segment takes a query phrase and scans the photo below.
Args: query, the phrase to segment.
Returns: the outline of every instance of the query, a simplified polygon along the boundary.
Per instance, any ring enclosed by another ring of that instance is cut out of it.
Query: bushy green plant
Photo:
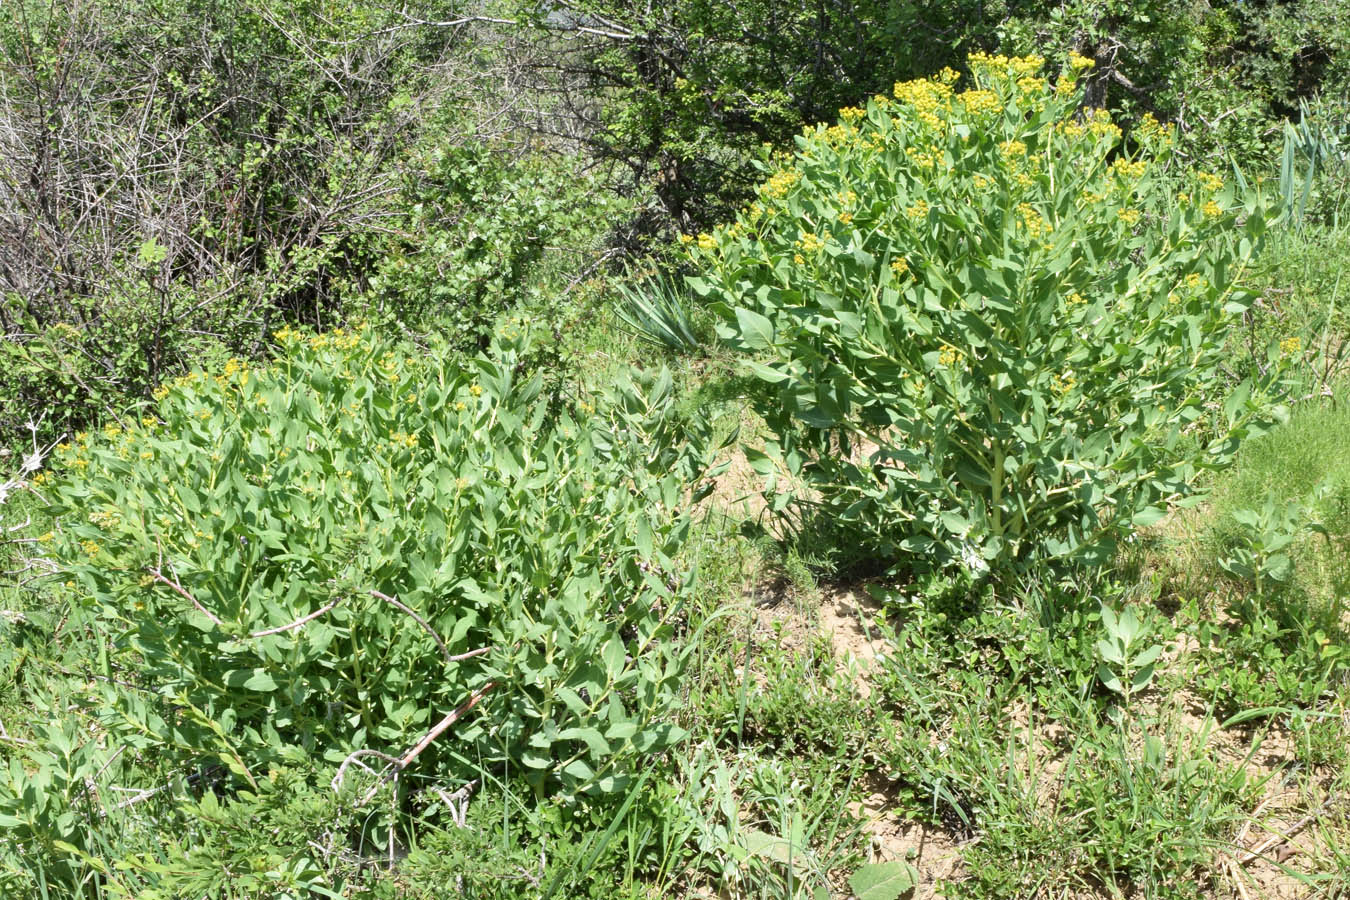
[[[134,426],[83,437],[62,452],[65,473],[49,488],[60,526],[46,539],[114,647],[108,664],[127,668],[148,693],[109,692],[108,728],[186,759],[215,757],[250,784],[266,766],[319,754],[334,763],[361,749],[402,754],[457,708],[463,718],[415,762],[422,771],[463,778],[509,765],[537,790],[560,783],[572,794],[619,789],[635,759],[669,745],[679,733],[665,718],[675,700],[683,657],[670,642],[691,576],[678,560],[688,525],[689,491],[701,471],[701,433],[671,413],[670,379],[620,385],[609,398],[560,406],[517,370],[527,339],[518,320],[505,325],[491,354],[465,360],[437,345],[413,347],[380,342],[368,332],[280,333],[281,356],[271,369],[256,370],[234,361],[215,375],[196,372],[165,388]]]
[[[765,144],[781,145],[803,126],[894,82],[957,58],[959,44],[992,36],[994,20],[982,16],[979,2],[898,3],[887,0],[845,0],[814,6],[786,6],[777,0],[739,2],[684,0],[652,6],[617,0],[570,0],[565,11],[546,4],[508,0],[500,6],[543,37],[537,50],[548,64],[534,67],[539,90],[566,97],[565,107],[593,155],[617,164],[622,191],[635,182],[651,190],[661,205],[663,224],[703,227],[725,216],[750,194],[756,179],[755,162]]]
[[[351,254],[368,264],[356,275],[343,301],[350,312],[399,329],[434,327],[460,347],[478,349],[487,345],[495,320],[506,311],[530,301],[541,301],[539,288],[559,266],[546,251],[564,246],[584,254],[606,233],[621,202],[598,188],[575,161],[541,154],[513,155],[510,147],[463,140],[464,116],[458,109],[427,120],[421,141],[399,165],[400,187],[387,228],[361,234],[361,251]],[[561,266],[579,270],[574,254]]]
[[[1100,562],[1132,526],[1157,520],[1168,503],[1186,494],[1198,469],[1222,463],[1262,421],[1264,382],[1229,386],[1221,373],[1225,331],[1252,301],[1239,283],[1265,231],[1265,209],[1210,173],[1169,174],[1171,135],[1151,121],[1135,133],[1141,149],[1129,152],[1106,111],[1078,111],[1077,75],[1092,62],[1076,57],[1051,85],[1039,59],[974,56],[974,84],[958,93],[954,74],[896,85],[894,100],[880,96],[799,137],[797,153],[761,186],[758,199],[733,224],[685,241],[705,275],[693,283],[723,321],[723,337],[753,358],[748,367],[770,388],[759,405],[773,438],[751,461],[785,490],[795,478],[804,486],[774,503],[796,513],[798,526],[830,527],[855,553],[907,569],[962,565],[970,571],[1007,570],[1037,558]]]
[[[40,406],[52,437],[108,416],[130,397],[145,398],[159,383],[202,363],[202,353],[259,357],[267,331],[282,319],[329,327],[352,310],[422,328],[430,314],[441,315],[465,346],[484,347],[498,313],[515,300],[547,247],[587,245],[586,203],[564,187],[586,182],[502,137],[511,127],[500,106],[483,122],[474,111],[495,63],[474,52],[463,29],[411,26],[411,21],[452,21],[464,6],[457,0],[420,0],[395,12],[367,0],[335,0],[317,14],[309,0],[172,0],[152,5],[100,0],[72,7],[20,1],[0,7],[0,188],[11,210],[0,226],[0,382],[0,442],[23,437],[22,424]]]

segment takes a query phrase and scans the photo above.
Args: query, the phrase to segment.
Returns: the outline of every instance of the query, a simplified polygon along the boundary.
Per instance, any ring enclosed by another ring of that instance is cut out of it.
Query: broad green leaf
[[[894,900],[913,890],[919,881],[919,874],[916,868],[906,861],[892,861],[880,863],[867,864],[859,868],[849,879],[849,884],[858,900]]]

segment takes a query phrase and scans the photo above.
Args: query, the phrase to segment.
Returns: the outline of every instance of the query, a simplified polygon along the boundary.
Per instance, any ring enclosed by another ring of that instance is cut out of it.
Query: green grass
[[[1248,444],[1234,468],[1216,487],[1213,497],[1214,515],[1220,519],[1237,509],[1258,506],[1269,495],[1293,499],[1305,497],[1320,483],[1326,481],[1336,486],[1350,484],[1350,390],[1343,387],[1331,397],[1311,400],[1297,406],[1288,422]]]

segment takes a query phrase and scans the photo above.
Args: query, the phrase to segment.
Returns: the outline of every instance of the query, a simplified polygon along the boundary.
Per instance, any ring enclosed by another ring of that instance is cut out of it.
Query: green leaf
[[[919,874],[916,868],[908,862],[900,861],[869,864],[860,867],[849,879],[849,884],[858,900],[894,900],[913,890],[919,881]]]
[[[1137,512],[1132,519],[1132,523],[1137,527],[1148,527],[1153,525],[1160,521],[1164,518],[1166,513],[1163,508],[1156,506],[1149,506]]]
[[[259,668],[249,670],[233,670],[225,673],[222,679],[226,686],[261,692],[267,692],[276,690],[277,686],[271,675],[266,670]]]
[[[774,329],[769,319],[754,311],[742,307],[735,310],[739,340],[743,347],[750,350],[763,350],[772,346],[774,335]]]
[[[556,737],[560,740],[581,740],[587,745],[589,751],[597,758],[608,757],[611,753],[610,746],[597,729],[592,727],[575,727],[560,731]]]
[[[1118,693],[1123,693],[1123,684],[1114,672],[1104,664],[1099,664],[1097,670],[1097,676],[1100,682],[1111,691]]]

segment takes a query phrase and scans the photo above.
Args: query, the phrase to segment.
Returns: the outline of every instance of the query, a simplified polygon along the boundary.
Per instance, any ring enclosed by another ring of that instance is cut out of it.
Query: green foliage
[[[279,319],[324,326],[359,317],[421,330],[434,315],[460,346],[485,347],[495,317],[534,288],[547,246],[583,250],[610,225],[585,199],[586,179],[509,138],[510,125],[475,121],[487,71],[451,79],[449,61],[482,63],[457,28],[409,28],[406,16],[427,21],[454,19],[460,0],[424,0],[397,11],[363,0],[316,5],[306,0],[179,0],[149,5],[97,0],[69,8],[17,2],[0,9],[0,191],[15,202],[0,228],[0,253],[8,261],[0,274],[0,381],[0,440],[11,441],[27,416],[43,409],[52,436],[113,416],[127,398],[145,398],[162,381],[213,358],[261,356],[267,332]]]
[[[586,143],[599,158],[618,162],[633,182],[654,191],[667,221],[684,228],[706,225],[728,215],[749,194],[755,179],[754,162],[765,144],[781,147],[804,125],[819,121],[840,107],[957,58],[955,49],[972,31],[987,34],[995,23],[976,2],[945,3],[856,0],[791,8],[773,0],[730,3],[723,0],[685,0],[653,6],[610,0],[578,0],[560,8],[532,3],[503,4],[536,27],[550,78],[547,88],[566,92]]]
[[[911,891],[919,882],[919,875],[917,870],[907,862],[896,861],[868,865],[861,868],[849,878],[849,884],[859,900],[893,900]]]
[[[1055,884],[1059,889],[1110,890],[1143,896],[1195,896],[1184,889],[1213,867],[1215,842],[1224,842],[1246,811],[1253,787],[1240,764],[1215,761],[1205,744],[1216,726],[1176,718],[1170,697],[1158,710],[1139,695],[1126,707],[1092,690],[1103,651],[1098,641],[1106,631],[1112,653],[1129,636],[1125,657],[1139,656],[1147,636],[1160,644],[1175,635],[1158,613],[1142,607],[1131,623],[1109,612],[1130,586],[1079,580],[1058,585],[1031,585],[1018,603],[958,618],[924,606],[921,598],[888,597],[901,616],[893,652],[888,652],[873,678],[895,712],[896,734],[884,757],[884,769],[899,797],[897,815],[941,824],[948,833],[974,837],[962,852],[964,878],[944,885],[945,894],[971,898],[1017,896],[1033,883]]]
[[[459,347],[478,349],[486,346],[494,322],[505,311],[539,300],[553,268],[546,257],[548,248],[590,249],[622,210],[622,203],[596,188],[576,163],[542,154],[512,155],[511,148],[464,140],[464,113],[456,110],[427,118],[419,143],[399,165],[400,188],[386,227],[362,236],[360,250],[351,255],[369,263],[343,291],[343,304],[352,316],[364,316],[391,329],[435,329]]]
[[[754,160],[765,143],[779,148],[803,126],[830,118],[836,108],[887,90],[894,81],[929,75],[977,50],[1043,55],[1060,62],[1074,51],[1094,60],[1098,68],[1084,80],[1089,105],[1112,109],[1130,122],[1150,113],[1178,124],[1182,157],[1223,167],[1231,155],[1245,165],[1262,166],[1278,145],[1282,120],[1295,114],[1300,100],[1343,96],[1350,85],[1350,7],[1342,0],[1205,4],[1181,0],[1034,2],[1015,0],[993,3],[851,0],[800,8],[764,1],[684,0],[653,7],[608,0],[573,0],[565,10],[507,0],[500,8],[535,25],[547,80],[539,86],[566,96],[565,108],[597,157],[618,162],[631,181],[655,191],[666,221],[687,229],[723,219],[751,193]]]
[[[1229,547],[1228,554],[1219,560],[1219,566],[1230,575],[1251,582],[1258,592],[1268,585],[1285,582],[1291,577],[1292,563],[1287,551],[1304,525],[1305,508],[1299,501],[1281,503],[1269,495],[1260,509],[1241,509],[1233,512],[1232,517],[1240,529],[1239,537]]]
[[[1344,627],[1339,619],[1350,582],[1350,528],[1346,525],[1350,504],[1350,468],[1343,450],[1350,437],[1350,415],[1336,403],[1317,400],[1296,408],[1292,419],[1246,447],[1232,473],[1215,485],[1211,517],[1202,534],[1210,564],[1232,577],[1242,591],[1264,596],[1276,612],[1281,604],[1293,604],[1297,609],[1281,627],[1304,627],[1334,635]]]
[[[218,375],[194,373],[174,383],[136,426],[82,439],[64,453],[66,476],[53,486],[53,555],[86,593],[96,628],[112,636],[114,664],[134,671],[150,693],[132,695],[108,689],[106,726],[135,744],[149,742],[184,761],[212,756],[252,786],[260,769],[316,755],[337,762],[360,748],[402,753],[452,709],[482,701],[447,740],[420,756],[419,768],[464,779],[509,765],[537,790],[560,784],[569,796],[616,791],[628,783],[634,761],[669,746],[680,734],[666,719],[677,695],[683,655],[669,639],[680,619],[690,574],[676,561],[688,529],[687,490],[701,473],[701,446],[671,414],[668,375],[647,385],[620,384],[597,410],[587,400],[555,414],[539,383],[515,371],[527,338],[509,322],[493,355],[462,361],[439,344],[418,348],[381,343],[368,333],[280,334],[284,355],[267,371],[231,363]]]
[[[1301,102],[1298,125],[1286,121],[1284,128],[1284,143],[1280,159],[1279,188],[1283,204],[1295,226],[1304,226],[1310,213],[1309,202],[1314,200],[1314,186],[1344,186],[1350,178],[1350,126],[1326,120],[1331,117],[1330,110],[1322,108],[1315,115],[1306,102]]]
[[[1097,642],[1097,652],[1101,662],[1098,668],[1098,678],[1105,687],[1121,696],[1128,705],[1131,695],[1147,688],[1153,679],[1156,664],[1164,648],[1158,644],[1141,646],[1149,637],[1148,627],[1139,618],[1134,608],[1128,606],[1119,614],[1106,605],[1100,610],[1105,637]]]
[[[694,282],[724,321],[723,337],[755,358],[748,366],[772,393],[758,408],[774,438],[752,461],[764,474],[781,475],[775,508],[790,508],[799,529],[827,526],[853,551],[899,568],[950,567],[1006,572],[1038,557],[1104,562],[1116,537],[1159,517],[1166,504],[1186,494],[1198,470],[1225,463],[1240,439],[1261,426],[1265,383],[1247,382],[1230,391],[1222,372],[1226,331],[1252,300],[1238,285],[1262,238],[1264,209],[1208,173],[1192,174],[1178,193],[1167,175],[1169,137],[1157,129],[1140,132],[1149,149],[1130,156],[1118,148],[1120,131],[1101,110],[1077,120],[1074,63],[1053,89],[1039,76],[1040,59],[972,58],[976,85],[957,95],[948,78],[897,85],[898,103],[880,97],[801,138],[797,156],[762,185],[758,201],[732,225],[698,237],[692,253],[707,274]],[[788,498],[792,478],[805,486]],[[1225,396],[1221,412],[1207,406]]]
[[[616,287],[620,300],[618,315],[627,327],[640,338],[674,352],[690,354],[700,352],[704,345],[697,335],[688,311],[690,300],[679,278],[657,273],[638,283],[621,283]]]
[[[1212,702],[1221,716],[1248,714],[1261,718],[1282,713],[1293,707],[1313,708],[1325,696],[1337,674],[1347,666],[1342,639],[1333,639],[1317,628],[1306,627],[1293,617],[1308,612],[1297,605],[1270,600],[1270,607],[1246,603],[1199,620],[1192,628],[1201,649],[1186,678],[1190,686],[1208,702]]]
[[[1193,159],[1224,160],[1232,156],[1246,165],[1265,166],[1270,154],[1278,150],[1282,119],[1295,114],[1300,100],[1344,95],[1350,74],[1350,8],[1341,0],[1200,4],[1182,0],[1143,0],[1127,4],[1084,0],[1060,4],[1010,3],[999,27],[1000,49],[1006,53],[1038,52],[1056,60],[1075,50],[1098,63],[1086,87],[1093,106],[1106,106],[1132,120],[1147,112],[1178,124],[1182,153]]]

